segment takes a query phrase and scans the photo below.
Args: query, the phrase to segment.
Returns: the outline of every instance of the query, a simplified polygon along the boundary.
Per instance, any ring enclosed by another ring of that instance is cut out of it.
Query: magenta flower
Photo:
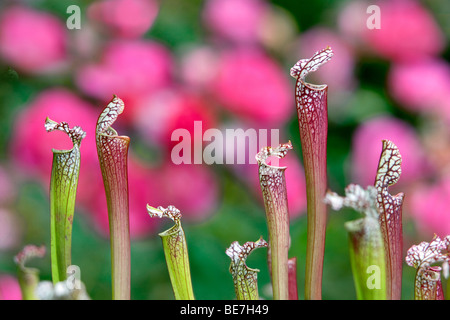
[[[436,234],[442,237],[450,233],[450,217],[448,213],[448,200],[450,197],[450,180],[448,176],[444,176],[438,181],[430,185],[423,185],[413,189],[411,191],[408,195],[406,203],[408,209],[415,223],[416,227],[421,234],[430,235]]]
[[[129,38],[134,38],[142,36],[145,32],[149,30],[155,19],[159,10],[157,1],[153,0],[104,0],[93,2],[88,8],[87,14],[89,19],[98,23],[108,31],[113,36]]]
[[[388,85],[390,92],[394,99],[404,107],[412,111],[422,113],[435,113],[444,115],[449,112],[444,108],[448,100],[450,100],[450,66],[448,62],[438,59],[427,59],[411,63],[404,63],[394,64],[389,72]]]
[[[368,16],[366,11],[370,3],[362,0],[356,1],[349,1],[342,7],[338,13],[337,21],[338,29],[339,33],[348,41],[355,47],[361,46],[364,39],[364,32],[367,27],[366,25]]]
[[[240,43],[257,42],[259,37],[260,31],[267,13],[268,9],[267,3],[262,0],[207,0],[203,14],[203,19],[207,27],[215,34],[224,39]]]
[[[172,60],[170,52],[161,44],[148,40],[128,40],[110,42],[104,47],[99,62],[85,65],[80,68],[76,75],[76,82],[79,88],[87,94],[102,100],[109,100],[112,91],[123,99],[127,106],[127,112],[122,116],[128,120],[132,119],[137,100],[167,86],[171,81]]]
[[[28,8],[19,6],[14,6],[4,10],[1,14],[0,19],[0,56],[14,67],[26,72],[37,73],[52,71],[57,69],[63,65],[67,59],[67,37],[65,25],[53,15]]]
[[[219,58],[214,48],[207,46],[197,46],[186,50],[181,57],[180,76],[186,86],[198,89],[205,89],[214,77],[217,71],[217,65]]]
[[[381,24],[380,29],[371,30],[366,27],[363,35],[370,47],[381,56],[394,61],[410,61],[439,54],[445,48],[445,39],[443,34],[432,15],[421,5],[419,1],[411,0],[385,0],[375,3],[380,7],[381,17]],[[361,13],[367,17],[367,14]]]
[[[172,203],[177,207],[183,208],[183,216],[184,220],[199,221],[204,219],[212,214],[217,207],[219,199],[219,191],[216,179],[212,171],[205,166],[197,165],[179,165],[167,164],[158,169],[161,178],[156,180],[162,182],[157,185],[163,194],[164,203]],[[187,189],[187,183],[189,186]]]
[[[211,83],[211,90],[215,97],[222,106],[233,114],[251,123],[265,124],[270,125],[279,125],[284,123],[292,114],[292,106],[289,81],[278,64],[271,58],[261,51],[254,49],[237,49],[237,50],[225,52],[220,58],[216,76]]]
[[[143,138],[151,145],[156,145],[166,154],[170,157],[170,153],[173,147],[180,142],[172,140],[172,134],[177,129],[184,129],[188,130],[192,138],[192,144],[195,135],[194,128],[194,121],[201,121],[201,136],[198,138],[202,139],[203,134],[207,129],[217,127],[216,115],[212,105],[206,98],[196,93],[180,88],[171,88],[156,92],[141,99],[136,105],[133,123]]]
[[[20,286],[18,280],[14,277],[9,275],[3,274],[4,275],[0,275],[0,300],[22,300],[22,295]]]
[[[19,245],[22,239],[23,230],[22,222],[16,213],[9,210],[5,208],[0,208],[0,251],[12,249]]]
[[[371,119],[363,123],[358,127],[353,136],[352,175],[354,183],[359,184],[364,187],[373,184],[373,178],[376,174],[377,160],[379,157],[379,144],[381,140],[389,138],[394,141],[402,153],[404,160],[402,168],[402,179],[399,183],[399,185],[413,181],[426,173],[427,166],[418,137],[412,126],[400,120],[395,118],[383,116]]]

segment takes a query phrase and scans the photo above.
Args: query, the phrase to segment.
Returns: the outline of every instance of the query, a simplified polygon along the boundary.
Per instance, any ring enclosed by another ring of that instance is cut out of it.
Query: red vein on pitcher
[[[387,299],[400,300],[401,296],[402,270],[402,264],[403,260],[402,255],[403,242],[402,229],[402,207],[404,196],[403,192],[393,196],[389,192],[388,187],[395,184],[400,179],[402,158],[396,145],[388,140],[382,140],[383,146],[379,162],[375,183],[375,187],[377,191],[377,199],[376,203],[379,214],[380,226],[384,241],[385,252],[387,267]]]
[[[233,277],[234,286],[237,300],[259,300],[259,295],[257,281],[257,277],[258,269],[249,268],[245,263],[247,258],[252,251],[257,248],[267,247],[268,244],[262,237],[255,242],[247,242],[242,246],[236,241],[232,243],[225,253],[231,258],[230,271]]]
[[[317,52],[309,59],[302,59],[293,66],[290,71],[291,76],[297,79],[295,89],[295,96],[302,149],[307,189],[307,217],[308,221],[305,293],[305,299],[321,299],[323,261],[324,255],[327,206],[323,201],[327,188],[327,139],[328,121],[327,98],[327,85],[316,85],[305,82],[306,75],[315,71],[322,65],[329,61],[333,55],[332,48],[328,47]]]
[[[57,150],[53,149],[53,157],[50,188],[51,230],[51,249],[52,279],[55,284],[66,279],[67,269],[71,264],[71,252],[72,228],[80,165],[80,145],[83,138],[87,135],[78,125],[71,129],[66,121],[58,123],[46,117],[45,128],[47,132],[58,130],[66,133],[72,141],[74,147],[69,150]]]
[[[130,244],[128,190],[128,183],[127,166],[128,150],[130,139],[125,136],[119,136],[116,131],[111,126],[117,119],[124,109],[124,102],[114,94],[113,98],[103,110],[98,119],[96,129],[96,137],[97,149],[106,195],[109,219],[111,248],[113,299],[123,300],[124,299],[130,299]]]
[[[278,167],[269,165],[265,162],[269,157],[274,156],[282,159],[292,147],[290,140],[288,143],[279,145],[277,148],[267,147],[264,148],[255,156],[259,166],[259,176],[264,202],[269,233],[269,239],[273,293],[274,300],[289,300],[288,254],[289,244],[289,216],[285,175],[286,167]]]
[[[405,260],[408,265],[417,269],[415,280],[415,300],[444,300],[444,297],[440,275],[442,268],[432,264],[440,263],[449,265],[450,258],[448,252],[442,253],[443,249],[447,251],[450,244],[450,235],[442,239],[436,235],[435,235],[431,243],[426,242],[422,242],[418,245],[413,245],[408,251]]]
[[[181,225],[181,215],[180,210],[173,206],[169,206],[166,208],[161,207],[155,208],[147,204],[147,211],[150,217],[167,218],[171,219],[176,224],[169,229],[159,234],[162,240],[164,251],[170,279],[175,297],[178,300],[194,300],[190,269],[187,246],[184,231]]]

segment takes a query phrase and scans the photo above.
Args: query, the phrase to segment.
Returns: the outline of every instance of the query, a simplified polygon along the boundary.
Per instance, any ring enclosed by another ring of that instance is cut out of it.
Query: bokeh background
[[[296,61],[330,45],[335,53],[333,59],[309,78],[310,83],[328,83],[329,131],[328,154],[329,188],[341,194],[349,183],[372,185],[383,139],[394,140],[403,156],[403,175],[391,193],[405,192],[404,221],[404,250],[421,241],[430,241],[434,233],[443,236],[450,234],[450,214],[448,207],[450,196],[450,51],[448,45],[450,34],[450,2],[446,0],[388,0],[375,2],[381,9],[381,28],[372,30],[367,27],[369,1],[210,0],[110,0],[106,1],[26,0],[5,1],[0,6],[0,299],[20,299],[13,256],[26,244],[50,245],[48,190],[53,149],[71,148],[71,142],[62,134],[45,132],[44,123],[46,117],[82,127],[88,133],[81,146],[82,161],[73,231],[72,262],[81,267],[81,277],[92,299],[111,299],[110,256],[106,205],[94,139],[94,129],[98,114],[115,93],[122,98],[127,107],[115,125],[117,132],[131,136],[129,171],[132,248],[132,299],[174,299],[158,233],[170,227],[170,222],[150,218],[144,209],[147,203],[156,206],[173,204],[181,210],[188,243],[194,291],[197,299],[234,299],[234,291],[225,249],[234,241],[245,242],[268,236],[256,165],[173,165],[170,154],[175,142],[171,142],[171,134],[177,127],[193,131],[193,121],[202,121],[202,128],[280,129],[280,142],[292,141],[294,149],[281,164],[288,166],[286,173],[291,219],[291,255],[298,258],[299,299],[303,298],[306,240],[305,187],[294,95],[295,80],[288,75]],[[333,212],[329,211],[323,283],[323,299],[356,299],[348,254],[348,238],[344,223],[360,216],[352,211]],[[253,252],[246,264],[259,270],[260,296],[270,300],[270,284],[265,248]],[[414,270],[405,265],[403,299],[413,299]],[[81,10],[81,29],[69,29],[67,8],[75,3]],[[33,260],[29,265],[40,268],[42,280],[51,280],[50,259],[48,253],[45,258]]]

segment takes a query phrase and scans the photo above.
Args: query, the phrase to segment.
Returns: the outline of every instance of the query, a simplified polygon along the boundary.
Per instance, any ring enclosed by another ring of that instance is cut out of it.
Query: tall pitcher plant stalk
[[[328,121],[327,98],[327,85],[316,85],[305,82],[305,78],[310,72],[314,72],[322,65],[330,60],[333,55],[331,48],[327,48],[317,52],[309,59],[303,59],[297,62],[290,70],[291,76],[297,79],[295,89],[295,96],[305,172],[307,196],[307,242],[305,288],[305,298],[317,300],[322,298],[322,280],[327,212],[327,205],[323,202],[327,189],[327,141]]]
[[[273,298],[276,300],[289,300],[289,277],[288,254],[290,238],[289,227],[289,216],[285,175],[286,167],[279,167],[267,164],[268,157],[274,157],[283,158],[292,147],[291,141],[275,148],[269,147],[264,148],[255,156],[259,166],[259,178],[265,206],[269,235],[270,263],[273,291]]]
[[[51,223],[51,254],[52,276],[53,284],[65,280],[67,275],[67,269],[71,264],[72,228],[80,165],[80,146],[82,139],[87,135],[81,128],[77,126],[71,129],[66,122],[58,123],[48,118],[45,120],[45,129],[49,132],[56,130],[63,131],[69,136],[73,143],[73,148],[69,150],[57,150],[53,149],[53,161],[51,174],[50,193]]]
[[[124,109],[124,104],[122,100],[115,95],[100,115],[97,122],[96,131],[96,139],[98,155],[103,179],[107,203],[109,222],[111,250],[112,272],[112,298],[115,300],[126,300],[130,299],[130,243],[128,189],[128,177],[127,168],[128,150],[130,139],[126,136],[119,136],[117,132],[111,126],[117,119]]]

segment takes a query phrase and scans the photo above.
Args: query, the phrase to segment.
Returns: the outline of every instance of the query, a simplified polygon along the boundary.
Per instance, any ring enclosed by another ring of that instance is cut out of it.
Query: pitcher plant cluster
[[[410,248],[404,261],[403,253],[402,210],[404,194],[390,195],[389,188],[400,180],[402,159],[399,149],[392,140],[382,140],[379,162],[373,185],[366,188],[353,184],[347,186],[344,197],[328,189],[327,172],[327,144],[328,126],[327,85],[317,85],[306,82],[306,77],[332,59],[333,51],[328,47],[315,53],[311,58],[299,60],[289,72],[296,79],[295,96],[299,131],[307,188],[307,235],[306,252],[305,271],[304,297],[309,300],[322,300],[322,285],[328,207],[337,210],[348,207],[362,214],[361,218],[344,224],[349,236],[349,251],[357,299],[402,299],[402,262],[417,269],[415,282],[415,300],[444,299],[441,280],[441,272],[447,277],[448,271],[450,236],[443,239],[435,236],[430,243],[423,242]],[[80,165],[82,140],[86,138],[86,133],[78,125],[71,128],[68,122],[55,122],[47,117],[44,128],[49,132],[57,130],[65,132],[74,143],[71,150],[53,150],[53,160],[50,181],[50,215],[51,237],[50,245],[52,282],[39,280],[39,270],[26,267],[27,259],[43,257],[46,247],[27,246],[16,257],[19,281],[24,299],[90,299],[84,284],[69,276],[67,271],[72,265],[71,256],[72,228]],[[297,257],[290,257],[289,251],[291,243],[286,179],[285,172],[289,168],[272,164],[271,159],[281,160],[294,147],[290,141],[280,145],[263,147],[255,156],[260,184],[266,215],[268,238],[239,244],[236,240],[224,252],[231,260],[229,267],[237,300],[260,300],[257,275],[259,270],[247,266],[246,261],[252,250],[266,247],[268,270],[270,274],[273,300],[298,300]],[[130,300],[130,281],[131,277],[128,178],[128,152],[131,138],[119,135],[112,126],[124,110],[124,102],[115,94],[98,117],[95,138],[107,203],[110,236],[112,300]],[[181,223],[182,209],[170,205],[166,208],[150,203],[143,210],[152,218],[169,218],[175,225],[160,234],[168,271],[175,299],[184,300],[195,299],[191,276],[186,236]],[[375,272],[377,277],[371,277],[371,272]]]

